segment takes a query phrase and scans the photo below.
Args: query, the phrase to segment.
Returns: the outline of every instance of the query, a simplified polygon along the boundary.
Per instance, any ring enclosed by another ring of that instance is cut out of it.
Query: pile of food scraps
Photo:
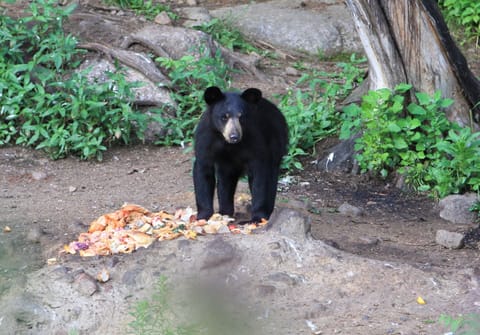
[[[91,223],[88,232],[80,234],[77,241],[72,242],[64,246],[64,252],[71,254],[78,254],[83,257],[101,255],[108,255],[120,253],[130,253],[140,248],[146,248],[157,240],[172,240],[182,236],[188,239],[196,239],[198,235],[225,233],[244,234],[249,234],[254,230],[267,224],[266,219],[259,224],[253,223],[241,226],[233,224],[234,218],[215,214],[208,220],[197,220],[195,212],[189,207],[178,210],[173,214],[162,211],[153,213],[138,205],[126,204],[115,212],[103,215]]]

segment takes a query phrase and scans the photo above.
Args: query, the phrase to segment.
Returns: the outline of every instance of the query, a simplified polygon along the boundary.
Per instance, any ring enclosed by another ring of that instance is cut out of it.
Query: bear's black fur
[[[215,185],[217,181],[217,192],[219,203],[219,212],[223,215],[233,216],[234,212],[234,195],[239,178],[246,172],[252,197],[251,222],[257,222],[269,218],[274,208],[280,166],[282,158],[287,153],[288,131],[287,124],[283,115],[275,105],[262,97],[262,92],[255,88],[249,88],[242,93],[222,92],[218,87],[208,87],[203,95],[207,105],[207,109],[202,116],[195,133],[195,159],[193,175],[198,215],[198,219],[209,219],[213,212],[213,200]]]

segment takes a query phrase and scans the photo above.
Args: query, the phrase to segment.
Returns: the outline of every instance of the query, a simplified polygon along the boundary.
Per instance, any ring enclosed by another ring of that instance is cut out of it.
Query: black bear
[[[251,217],[251,222],[260,222],[263,218],[268,220],[274,208],[280,166],[282,158],[287,153],[288,131],[287,123],[283,115],[275,105],[262,97],[262,93],[259,89],[253,88],[246,89],[243,93],[223,92],[217,87],[208,87],[203,94],[207,107],[200,120],[195,133],[195,158],[193,174],[198,219],[209,219],[214,212],[213,205],[214,190],[216,182],[220,214],[232,216],[234,212],[234,196],[239,178],[243,175],[247,175],[252,198]]]

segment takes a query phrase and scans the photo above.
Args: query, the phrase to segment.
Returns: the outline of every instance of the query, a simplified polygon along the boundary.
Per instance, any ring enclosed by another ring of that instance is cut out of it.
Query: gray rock
[[[88,296],[92,295],[98,291],[98,286],[96,280],[91,276],[84,272],[81,272],[76,276],[74,280],[73,285],[77,291],[84,295]]]
[[[361,53],[363,49],[353,25],[351,15],[344,5],[331,3],[325,0],[320,9],[316,10],[301,7],[302,1],[272,1],[262,3],[243,5],[227,8],[223,8],[211,11],[212,16],[228,19],[243,33],[251,38],[265,41],[281,49],[304,52],[316,55],[320,54],[327,57],[342,53]]]
[[[305,281],[305,277],[297,275],[284,272],[278,272],[272,274],[267,277],[268,279],[269,280],[274,282],[283,283],[289,286],[294,286]]]
[[[37,226],[36,227],[32,227],[28,232],[26,236],[26,239],[31,242],[35,243],[39,243],[43,234],[43,232],[41,228]]]
[[[227,242],[221,237],[217,237],[211,242],[207,244],[206,251],[207,249],[206,256],[203,262],[202,269],[209,269],[218,267],[222,267],[224,265],[231,265],[232,260],[236,257],[236,254],[234,246]]]
[[[38,324],[42,324],[48,320],[48,314],[44,308],[36,300],[36,298],[28,294],[23,294],[11,302],[11,309],[13,312],[13,317],[17,323],[17,327],[22,328],[31,329],[35,329]],[[6,329],[2,323],[2,329]]]
[[[47,173],[46,173],[42,171],[33,171],[31,174],[32,178],[37,181],[39,181],[47,178],[48,177]]]
[[[202,7],[185,7],[179,9],[180,16],[185,19],[183,26],[188,27],[192,27],[201,25],[212,20],[212,16],[211,16],[206,8]]]
[[[451,195],[444,198],[440,200],[439,205],[440,213],[440,217],[446,220],[456,224],[467,224],[475,222],[477,216],[475,212],[470,211],[471,206],[479,199],[475,193],[468,193],[470,194],[458,195]]]
[[[160,82],[154,83],[137,71],[131,68],[127,68],[125,71],[127,82],[140,82],[142,83],[141,87],[134,88],[135,98],[135,104],[143,106],[147,105],[162,106],[176,106],[170,95],[170,91],[165,87],[159,86]],[[81,64],[80,70],[83,70],[87,68],[92,68],[88,74],[89,80],[93,81],[106,82],[108,79],[107,73],[116,71],[114,64],[104,59],[98,59],[90,60],[90,59]],[[161,80],[163,75],[159,71],[158,80]]]
[[[321,171],[329,172],[333,172],[337,171],[347,173],[351,172],[355,173],[356,163],[354,158],[355,150],[354,148],[356,139],[361,134],[358,134],[347,140],[342,141],[327,151],[329,153],[324,157],[319,157],[317,165],[317,169]]]
[[[266,285],[262,284],[257,286],[256,289],[257,294],[261,297],[264,297],[269,296],[275,293],[276,291],[276,287],[272,285]]]
[[[165,25],[161,26],[160,25],[148,25],[137,31],[129,35],[121,44],[121,48],[128,48],[135,43],[140,43],[153,49],[156,54],[174,59],[179,59],[186,55],[192,55],[197,58],[207,55],[214,55],[217,48],[211,36],[201,31],[180,27],[176,27]]]
[[[438,230],[436,233],[436,243],[450,249],[458,249],[463,247],[464,238],[464,234],[442,230]]]
[[[154,18],[154,22],[161,25],[168,25],[172,24],[172,21],[168,15],[166,11],[164,11],[160,13]]]
[[[363,211],[362,209],[355,206],[351,205],[347,203],[343,203],[342,205],[338,207],[338,212],[343,215],[347,216],[356,217],[363,215]]]
[[[286,208],[281,208],[274,211],[269,221],[269,225],[270,229],[290,238],[301,242],[310,237],[310,233],[311,225],[310,219],[299,212],[298,211]]]

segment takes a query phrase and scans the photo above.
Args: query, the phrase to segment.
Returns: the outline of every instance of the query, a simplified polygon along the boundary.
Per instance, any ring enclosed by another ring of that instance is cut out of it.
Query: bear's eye
[[[229,115],[228,114],[224,114],[221,116],[221,120],[225,122],[229,119]]]

